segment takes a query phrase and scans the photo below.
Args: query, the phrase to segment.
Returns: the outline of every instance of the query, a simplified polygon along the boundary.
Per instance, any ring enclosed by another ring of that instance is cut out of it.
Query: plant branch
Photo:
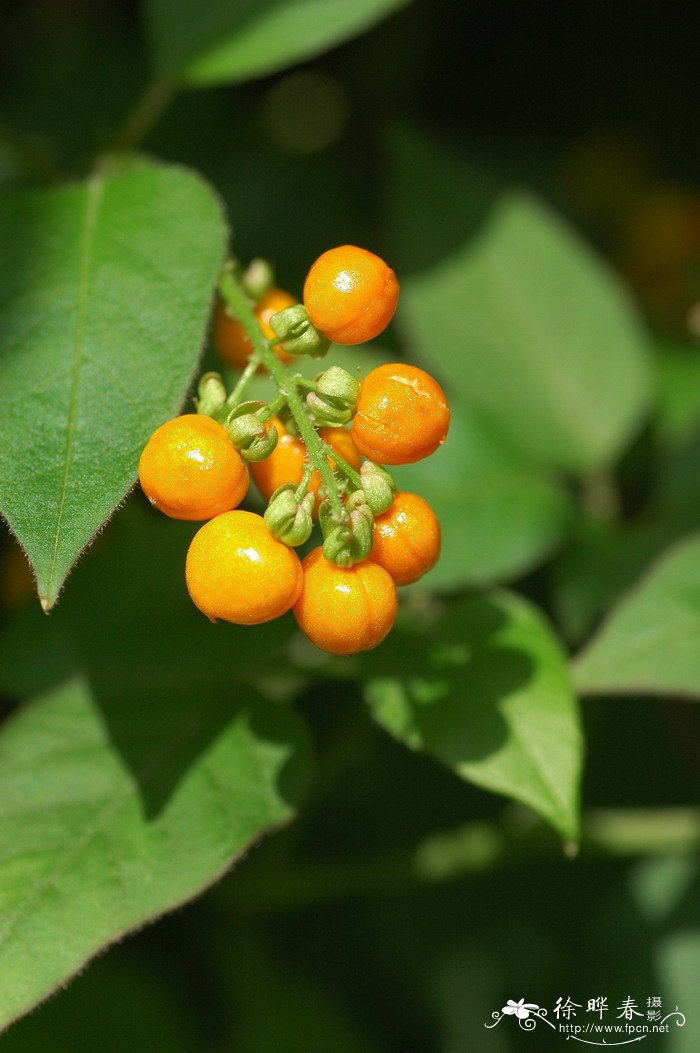
[[[138,148],[148,136],[174,98],[177,90],[175,84],[167,78],[157,77],[148,86],[111,140],[106,144],[105,153],[126,152]]]
[[[324,444],[327,456],[331,458],[352,485],[354,489],[361,489],[362,485],[359,474],[333,447],[328,444]]]
[[[241,400],[244,393],[248,385],[257,372],[259,365],[259,358],[254,352],[250,357],[247,365],[227,399],[225,404],[228,410],[235,408]]]
[[[304,443],[310,463],[318,470],[324,484],[331,508],[339,520],[343,520],[343,510],[338,491],[337,482],[326,457],[325,445],[312,425],[300,395],[295,377],[290,374],[271,348],[258,323],[243,287],[233,267],[229,266],[223,272],[219,285],[220,292],[235,315],[242,323],[260,361],[276,383],[279,395],[284,397]]]
[[[259,868],[238,871],[234,900],[229,901],[235,911],[254,912],[317,908],[321,904],[385,895],[392,895],[418,887],[440,884],[561,854],[561,844],[544,823],[533,823],[518,809],[513,809],[501,823],[470,823],[456,829],[428,836],[412,850],[357,863],[338,862],[320,866],[287,862],[283,873],[266,873]],[[583,816],[581,855],[587,857],[635,858],[678,853],[696,852],[700,843],[700,808],[661,809],[610,809],[592,810]],[[565,846],[564,857],[573,855]]]

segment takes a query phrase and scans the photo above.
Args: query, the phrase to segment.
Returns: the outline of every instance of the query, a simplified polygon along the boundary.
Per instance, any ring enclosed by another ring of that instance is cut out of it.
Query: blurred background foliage
[[[566,858],[559,837],[522,806],[533,803],[512,774],[450,755],[455,740],[418,742],[400,722],[412,701],[385,688],[401,682],[403,662],[445,676],[444,652],[462,640],[478,650],[473,588],[503,584],[527,600],[518,618],[540,609],[572,652],[586,644],[606,613],[660,552],[700,528],[700,166],[696,40],[688,30],[689,3],[664,12],[659,6],[518,4],[510,0],[418,0],[375,6],[377,26],[331,50],[300,47],[297,66],[178,93],[144,137],[148,153],[202,172],[226,204],[239,257],[269,256],[284,287],[299,291],[309,262],[331,244],[364,244],[388,258],[403,282],[402,311],[381,342],[347,361],[413,356],[436,374],[455,398],[451,440],[434,460],[396,472],[402,486],[419,491],[437,507],[445,529],[445,556],[423,587],[409,589],[402,622],[386,646],[360,662],[326,663],[301,645],[286,621],[247,635],[213,632],[185,609],[178,568],[189,531],[157,523],[134,495],[85,558],[54,615],[41,615],[19,549],[3,534],[0,676],[4,713],[86,669],[112,740],[134,765],[163,722],[172,722],[173,741],[194,697],[208,715],[197,750],[210,747],[224,718],[219,703],[235,675],[277,704],[296,701],[312,753],[257,828],[300,814],[294,823],[251,849],[237,867],[195,902],[110,950],[64,991],[1,1037],[3,1050],[324,1051],[491,1053],[532,1048],[543,1040],[502,1025],[487,1033],[482,1025],[511,997],[552,1007],[557,998],[660,996],[687,1014],[687,1026],[650,1047],[684,1053],[700,1042],[698,873],[700,726],[688,696],[700,695],[700,604],[691,549],[677,587],[619,625],[605,660],[575,663],[577,683],[602,695],[582,702],[585,749],[582,840],[578,858]],[[80,176],[115,135],[152,75],[147,25],[197,21],[197,4],[153,2],[148,17],[133,0],[3,0],[0,42],[0,185],[9,189],[64,173]],[[602,674],[624,664],[627,643],[652,620],[673,628],[647,679],[616,684]],[[524,290],[522,312],[488,311],[489,297],[502,281]],[[565,835],[573,805],[554,801],[538,808]],[[593,246],[632,291],[637,309],[586,246]],[[564,747],[553,728],[548,763],[556,767]],[[485,646],[502,673],[504,640]],[[165,779],[179,780],[189,760],[180,756]],[[148,707],[141,744],[129,735]],[[527,326],[531,306],[550,328]],[[468,683],[493,682],[480,665]],[[304,739],[301,723],[278,734]]]

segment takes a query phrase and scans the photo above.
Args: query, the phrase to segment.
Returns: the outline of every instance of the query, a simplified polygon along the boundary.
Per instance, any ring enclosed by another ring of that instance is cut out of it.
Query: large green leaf
[[[574,663],[574,676],[580,690],[586,693],[657,694],[695,698],[700,697],[700,536],[695,534],[668,551],[614,610],[596,637]]]
[[[511,578],[529,569],[546,555],[558,541],[571,518],[570,502],[563,488],[510,452],[458,402],[453,400],[450,432],[446,443],[431,457],[415,464],[390,469],[399,488],[420,494],[435,510],[442,527],[442,553],[437,565],[423,581],[426,587],[456,588]]]
[[[580,645],[607,610],[633,583],[651,560],[667,546],[669,539],[658,529],[658,525],[645,523],[622,524],[583,518],[577,524],[562,553],[552,566],[552,603],[558,624],[569,642]]]
[[[197,692],[120,690],[75,679],[29,704],[5,726],[0,737],[0,1021],[2,1027],[24,1013],[72,975],[99,950],[141,924],[193,896],[221,875],[256,837],[291,818],[305,781],[307,744],[303,728],[290,709],[263,701],[246,688]]]
[[[504,198],[478,239],[468,242],[466,230],[462,243],[429,268],[409,275],[404,281],[399,316],[420,357],[463,395],[466,405],[484,415],[511,444],[540,464],[585,474],[613,462],[630,439],[648,407],[652,389],[650,358],[646,341],[634,311],[616,279],[563,222],[535,199],[516,194]],[[413,211],[434,207],[450,210],[450,197],[460,198],[461,186],[454,182],[448,194],[414,194]],[[413,212],[408,207],[395,222],[411,229]],[[467,181],[463,193],[473,194],[472,183]]]
[[[187,84],[198,85],[243,81],[271,73],[312,57],[367,29],[394,10],[406,4],[407,0],[312,0],[222,0],[148,0],[148,18],[157,64],[163,72]]]
[[[430,635],[394,633],[379,650],[365,658],[366,698],[377,721],[413,749],[426,751],[468,781],[526,804],[550,822],[565,838],[576,839],[579,832],[578,796],[583,744],[577,707],[563,655],[546,622],[536,608],[511,593],[499,592],[463,600],[431,627]]]
[[[43,605],[51,608],[76,558],[134,482],[139,452],[156,426],[178,411],[193,373],[203,339],[213,287],[225,247],[225,224],[215,196],[197,176],[181,168],[135,163],[121,170],[95,176],[82,185],[5,196],[0,203],[0,389],[4,403],[0,421],[0,508],[33,564]]]
[[[176,522],[147,509],[144,501],[135,497],[112,521],[90,558],[77,568],[72,584],[60,606],[47,619],[35,604],[21,611],[0,630],[0,692],[19,698],[42,693],[85,669],[95,687],[121,690],[196,691],[205,688],[225,690],[237,677],[248,676],[255,667],[268,669],[270,656],[286,642],[295,625],[292,614],[257,627],[237,626],[222,622],[213,625],[193,606],[185,587],[184,568],[187,546],[200,524]]]

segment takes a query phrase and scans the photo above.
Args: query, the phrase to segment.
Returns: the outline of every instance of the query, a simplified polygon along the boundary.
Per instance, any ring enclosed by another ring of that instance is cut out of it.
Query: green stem
[[[312,475],[315,470],[313,464],[309,463],[305,467],[303,473],[302,478],[295,492],[294,496],[297,503],[300,503],[305,495]]]
[[[361,489],[362,486],[359,474],[352,467],[333,447],[328,444],[324,444],[327,455],[333,459],[333,460],[352,485],[354,489]]]
[[[271,348],[258,323],[245,292],[232,266],[227,266],[220,279],[219,288],[221,294],[244,327],[259,359],[277,385],[279,395],[283,396],[293,417],[300,435],[305,444],[309,461],[319,472],[334,514],[341,521],[344,517],[335,477],[326,459],[325,445],[311,423],[297,387],[297,379],[290,374]]]
[[[255,354],[251,354],[248,363],[236,384],[227,399],[225,405],[229,410],[235,408],[241,400],[242,396],[250,382],[256,374],[259,364],[259,357]]]
[[[262,422],[264,422],[278,415],[287,402],[287,397],[281,394],[263,410],[261,409],[257,414]]]
[[[591,518],[604,523],[614,523],[620,519],[621,511],[621,503],[614,476],[605,472],[600,472],[585,477],[582,482],[582,502],[584,509]]]
[[[562,856],[562,845],[544,824],[521,821],[520,813],[514,809],[506,822],[498,823],[473,822],[455,829],[429,835],[408,852],[399,852],[366,862],[307,864],[287,860],[282,873],[252,868],[238,872],[234,899],[227,900],[235,911],[315,910],[323,904],[383,895],[391,896],[423,886],[437,885]],[[583,815],[581,854],[584,858],[607,858],[633,859],[676,854],[692,861],[700,844],[700,809],[690,808],[647,810],[597,810]],[[564,858],[574,854],[565,847]]]
[[[129,114],[121,127],[107,144],[105,152],[123,152],[136,149],[148,136],[175,96],[176,88],[173,82],[164,77],[157,77],[150,83]]]

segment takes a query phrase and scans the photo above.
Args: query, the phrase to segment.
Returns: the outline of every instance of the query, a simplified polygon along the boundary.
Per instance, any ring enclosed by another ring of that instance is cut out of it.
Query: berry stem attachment
[[[307,463],[303,472],[302,478],[294,494],[295,500],[299,503],[302,501],[307,491],[314,468],[313,464]]]
[[[358,490],[362,488],[362,484],[359,473],[334,449],[328,443],[323,443],[327,456],[332,458],[336,465],[347,479],[354,490]]]
[[[219,282],[219,292],[244,327],[259,360],[273,379],[278,389],[279,396],[285,399],[307,451],[310,465],[318,470],[326,490],[328,501],[333,512],[341,522],[346,518],[338,491],[337,482],[328,462],[324,444],[310,421],[297,387],[296,378],[291,375],[273,351],[259,326],[234,264],[230,261],[225,266]]]
[[[279,414],[279,413],[287,403],[287,397],[281,394],[276,398],[270,404],[256,414],[263,423]]]

